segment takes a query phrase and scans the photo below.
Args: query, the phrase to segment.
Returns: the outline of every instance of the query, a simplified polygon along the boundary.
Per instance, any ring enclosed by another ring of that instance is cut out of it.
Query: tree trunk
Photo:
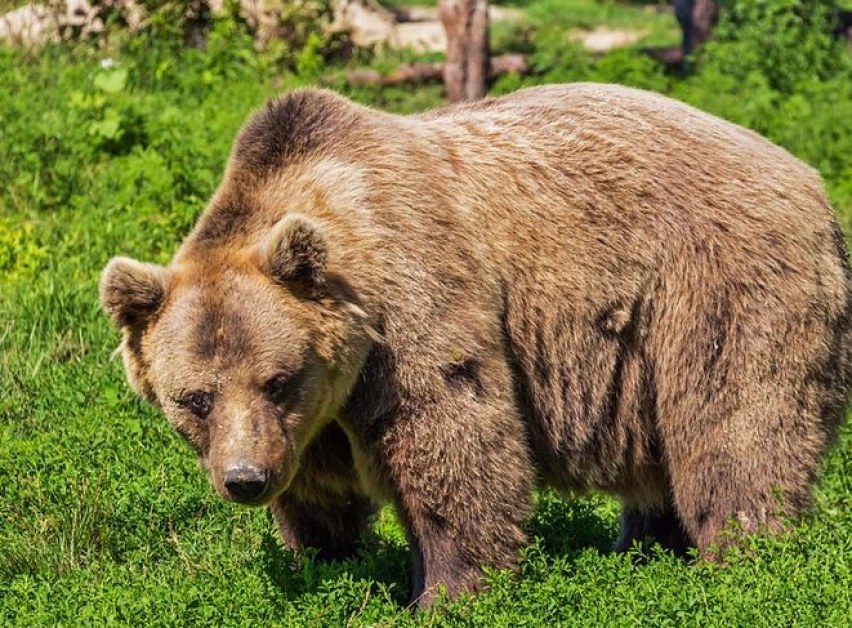
[[[446,61],[444,67],[444,79],[447,96],[452,101],[477,100],[485,96],[489,64],[489,41],[488,0],[440,0],[440,16],[447,35]]]

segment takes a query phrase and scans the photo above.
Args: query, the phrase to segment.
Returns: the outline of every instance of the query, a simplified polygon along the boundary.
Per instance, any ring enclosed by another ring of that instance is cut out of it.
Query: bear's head
[[[255,505],[267,503],[287,487],[297,470],[301,453],[344,403],[373,342],[366,316],[343,278],[329,268],[329,242],[324,224],[302,214],[287,214],[261,242],[240,249],[213,247],[201,254],[179,257],[169,268],[114,257],[103,272],[100,287],[101,304],[115,325],[123,331],[122,353],[129,381],[138,393],[162,408],[172,425],[193,445],[216,490],[227,499]]]

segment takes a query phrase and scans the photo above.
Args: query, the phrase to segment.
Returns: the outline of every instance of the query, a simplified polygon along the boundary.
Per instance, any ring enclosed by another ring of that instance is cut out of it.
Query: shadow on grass
[[[562,497],[552,492],[547,491],[539,494],[534,512],[528,527],[530,536],[539,538],[544,552],[556,558],[572,558],[588,548],[594,548],[603,554],[611,552],[619,531],[619,521],[612,508],[607,508],[606,498],[595,496],[578,498]]]
[[[293,600],[306,594],[315,593],[323,582],[343,580],[372,582],[380,585],[388,591],[394,601],[401,606],[407,604],[410,594],[411,557],[407,545],[389,542],[372,532],[365,539],[363,548],[352,558],[341,561],[321,561],[309,548],[304,556],[298,556],[283,546],[276,530],[271,528],[263,537],[262,548],[264,559],[264,569],[270,580],[286,599]]]
[[[263,539],[264,570],[282,595],[291,600],[316,591],[323,581],[348,579],[374,582],[388,589],[394,601],[402,606],[408,603],[411,589],[411,556],[407,544],[387,539],[372,531],[366,536],[364,546],[354,558],[343,561],[320,562],[309,550],[306,557],[299,557],[283,547],[273,525]],[[573,562],[585,550],[592,548],[603,554],[611,553],[618,531],[618,519],[602,507],[602,498],[564,499],[549,493],[543,493],[537,500],[533,516],[526,527],[531,538],[538,538],[545,555]]]

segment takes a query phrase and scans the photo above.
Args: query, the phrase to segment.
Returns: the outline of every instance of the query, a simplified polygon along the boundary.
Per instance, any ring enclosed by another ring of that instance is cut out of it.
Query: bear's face
[[[224,498],[249,504],[266,504],[289,485],[298,467],[299,457],[316,433],[331,419],[345,400],[370,347],[361,309],[335,294],[326,269],[326,245],[321,226],[299,215],[285,217],[267,240],[247,251],[212,251],[202,259],[165,268],[116,257],[104,272],[101,285],[101,301],[114,322],[125,331],[122,350],[129,381],[139,393],[162,408],[172,425],[193,445],[215,488]]]

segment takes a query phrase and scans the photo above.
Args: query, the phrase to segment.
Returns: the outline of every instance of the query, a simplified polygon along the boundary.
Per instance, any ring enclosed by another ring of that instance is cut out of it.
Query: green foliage
[[[125,254],[165,263],[217,186],[234,135],[250,111],[272,94],[323,77],[361,102],[404,113],[441,104],[440,87],[347,88],[339,78],[347,68],[327,55],[328,42],[310,34],[292,55],[255,51],[251,29],[236,15],[212,20],[205,50],[186,49],[176,35],[142,35],[102,48],[55,45],[34,53],[0,50],[0,364],[0,625],[108,624],[536,626],[541,625],[759,625],[846,626],[852,611],[852,427],[848,421],[817,485],[814,513],[794,532],[777,540],[756,539],[725,567],[680,561],[653,548],[619,556],[608,552],[618,528],[618,504],[602,495],[566,500],[547,492],[539,494],[529,527],[535,541],[524,551],[520,574],[490,573],[491,590],[476,599],[440,602],[431,614],[406,611],[410,560],[404,534],[391,511],[383,510],[356,559],[327,565],[295,557],[282,548],[268,513],[223,504],[211,491],[193,456],[156,411],[136,399],[125,383],[120,361],[109,358],[118,340],[97,307],[97,276],[111,254]],[[762,132],[821,171],[843,223],[852,228],[852,64],[849,53],[804,25],[818,25],[822,9],[788,1],[739,3],[720,26],[719,41],[705,48],[691,77],[670,76],[634,49],[596,57],[567,42],[565,30],[574,27],[553,0],[521,0],[535,19],[503,34],[502,47],[529,52],[534,76],[501,76],[493,91],[505,92],[536,83],[572,80],[615,81],[661,91]],[[640,24],[644,13],[613,3],[571,2],[614,23]],[[387,52],[372,59],[377,67],[388,70],[411,55]]]
[[[48,253],[46,246],[38,242],[34,234],[34,227],[32,222],[15,222],[11,219],[0,216],[0,274],[9,282],[30,278],[41,265]]]
[[[333,19],[331,0],[265,0],[259,4],[272,18],[267,31],[259,24],[252,27],[259,36],[259,45],[279,60],[287,62],[291,68],[295,67],[304,53],[324,58],[333,56],[338,53],[344,41],[343,36],[331,32],[330,26]]]
[[[723,14],[712,41],[708,42],[702,63],[736,81],[747,81],[754,73],[764,77],[769,88],[782,93],[792,93],[802,82],[831,79],[844,63],[843,44],[831,36],[835,20],[833,3],[820,0],[738,0]]]
[[[701,53],[697,72],[686,80],[672,85],[671,91],[674,96],[761,133],[818,169],[825,179],[832,199],[845,226],[852,226],[852,55],[836,40],[831,38],[830,3],[792,0],[742,0],[733,4],[730,13],[723,15],[716,40],[709,43]]]
[[[321,53],[323,46],[323,41],[321,37],[315,33],[311,33],[307,39],[305,45],[299,53],[296,60],[296,68],[297,74],[307,79],[314,79],[318,78],[324,68],[324,60]]]
[[[100,45],[119,49],[133,56],[150,53],[153,48],[173,55],[187,46],[205,51],[204,58],[221,69],[232,68],[230,61],[237,60],[250,65],[294,70],[302,63],[312,63],[317,72],[325,60],[340,54],[346,47],[346,35],[330,31],[333,15],[330,0],[265,0],[243,4],[236,0],[224,0],[217,12],[213,13],[210,0],[143,0],[134,4],[137,11],[129,11],[127,3],[110,0],[91,0],[93,13],[107,28],[94,33],[89,29],[73,28],[63,33],[64,39],[71,42],[97,37]]]
[[[648,57],[631,49],[619,49],[599,57],[586,53],[578,45],[567,41],[565,29],[557,26],[570,18],[559,16],[548,21],[544,12],[550,0],[532,4],[530,16],[538,16],[522,29],[515,31],[515,43],[528,53],[534,76],[523,79],[511,76],[498,78],[493,90],[498,93],[541,82],[567,82],[576,81],[615,82],[666,93],[763,134],[819,170],[826,181],[829,194],[845,227],[852,227],[852,55],[840,41],[831,37],[833,3],[804,0],[734,0],[727,2],[714,36],[701,50],[693,73],[684,79],[668,74]],[[513,44],[503,41],[503,49],[512,49]]]

